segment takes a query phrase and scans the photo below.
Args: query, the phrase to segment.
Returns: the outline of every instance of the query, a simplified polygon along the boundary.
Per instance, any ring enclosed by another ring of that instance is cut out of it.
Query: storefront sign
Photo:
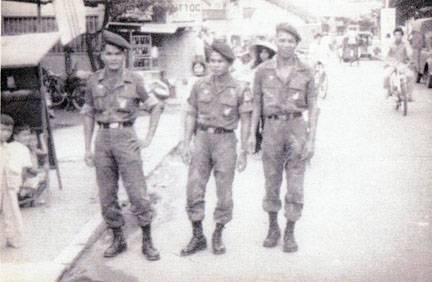
[[[201,21],[202,17],[202,1],[200,0],[177,0],[172,2],[175,7],[175,12],[170,15],[169,16],[169,22],[188,22]]]

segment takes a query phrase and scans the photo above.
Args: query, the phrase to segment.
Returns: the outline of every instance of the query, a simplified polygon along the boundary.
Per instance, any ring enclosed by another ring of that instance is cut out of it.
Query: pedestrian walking
[[[102,58],[105,68],[92,75],[88,81],[85,102],[82,112],[85,116],[85,146],[86,150],[85,159],[87,165],[91,167],[95,166],[103,217],[108,226],[112,229],[114,238],[112,244],[104,253],[104,257],[113,257],[127,249],[126,241],[122,232],[122,227],[125,223],[118,201],[118,182],[121,177],[131,203],[131,209],[143,231],[143,240],[142,251],[148,260],[159,260],[159,253],[153,245],[151,234],[151,224],[153,216],[151,202],[146,193],[146,182],[144,176],[140,151],[150,145],[156,130],[162,109],[161,104],[153,95],[149,96],[145,88],[143,78],[125,68],[126,50],[130,48],[130,44],[119,35],[106,31],[103,35],[104,41],[102,53]],[[139,101],[146,102],[149,107],[151,113],[149,129],[144,140],[138,138],[133,126],[138,114]],[[95,123],[99,126],[95,142],[95,155],[92,151],[91,144]]]
[[[248,147],[250,154],[255,150],[257,141],[255,135],[260,117],[265,115],[265,124],[263,134],[263,152],[262,156],[265,180],[265,195],[262,208],[269,214],[269,230],[268,235],[264,242],[264,247],[276,247],[281,234],[278,224],[277,215],[282,206],[280,198],[280,189],[282,181],[283,171],[285,169],[287,180],[287,193],[285,199],[285,214],[287,221],[284,237],[284,252],[296,252],[298,247],[294,237],[294,229],[296,221],[300,219],[303,206],[303,183],[307,160],[311,159],[314,153],[314,145],[318,114],[317,101],[317,94],[314,83],[314,71],[295,55],[296,48],[301,39],[300,35],[294,27],[286,23],[282,23],[276,26],[276,37],[277,53],[275,57],[261,65],[255,75],[253,92],[254,98],[251,130],[249,136]],[[303,117],[305,111],[308,111],[308,123]]]
[[[216,182],[217,204],[214,214],[216,225],[212,239],[213,254],[225,254],[225,247],[222,241],[222,232],[225,225],[231,221],[233,208],[232,187],[236,166],[239,173],[245,170],[247,163],[247,153],[246,148],[247,136],[250,125],[250,116],[252,109],[252,94],[250,90],[232,77],[229,70],[235,58],[233,51],[226,43],[217,41],[212,44],[212,51],[210,55],[210,67],[212,75],[199,79],[193,87],[188,102],[185,141],[183,145],[183,159],[189,166],[189,171],[187,185],[187,202],[186,209],[193,228],[193,236],[190,242],[181,252],[182,256],[190,255],[207,247],[207,243],[202,226],[205,209],[205,191],[212,170],[213,170]],[[237,161],[237,139],[234,132],[238,125],[241,120],[241,152]],[[194,147],[191,149],[191,139],[194,134]]]

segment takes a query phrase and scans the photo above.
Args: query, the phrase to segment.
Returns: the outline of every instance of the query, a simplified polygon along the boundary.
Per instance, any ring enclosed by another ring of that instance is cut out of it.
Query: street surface
[[[300,250],[293,254],[282,253],[282,243],[274,249],[264,249],[261,244],[267,233],[267,214],[262,210],[261,201],[264,194],[264,182],[261,161],[256,157],[250,157],[247,171],[236,175],[234,186],[234,219],[223,232],[227,253],[220,256],[213,255],[210,248],[189,257],[180,257],[180,251],[188,242],[191,236],[191,226],[184,209],[187,168],[175,154],[166,159],[152,180],[159,188],[156,220],[154,224],[154,243],[160,250],[162,259],[157,262],[148,262],[141,253],[141,230],[131,221],[126,229],[129,251],[111,259],[102,258],[103,250],[110,244],[111,236],[107,233],[81,258],[75,267],[64,277],[63,281],[432,281],[432,91],[423,85],[416,85],[415,102],[410,104],[407,117],[395,111],[393,100],[384,98],[382,90],[382,63],[375,61],[362,61],[359,67],[336,63],[329,67],[330,91],[326,100],[320,102],[321,114],[319,122],[315,156],[307,172],[305,187],[305,209],[295,231]],[[215,185],[212,177],[207,189],[206,217],[204,226],[207,239],[211,240],[214,224],[212,216],[215,205]],[[282,227],[285,221],[280,212],[279,221]],[[283,186],[283,195],[287,189]]]

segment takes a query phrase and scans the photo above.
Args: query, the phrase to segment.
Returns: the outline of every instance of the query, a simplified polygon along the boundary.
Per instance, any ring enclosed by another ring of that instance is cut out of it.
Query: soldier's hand
[[[314,154],[314,146],[313,142],[309,141],[307,141],[304,146],[302,155],[301,159],[304,161],[310,161]]]
[[[93,167],[95,166],[95,162],[94,155],[92,152],[86,152],[85,155],[85,159],[84,157],[85,162],[88,167]]]
[[[239,155],[237,162],[237,170],[238,172],[242,172],[246,169],[247,165],[247,152],[245,151]]]
[[[187,165],[189,165],[191,162],[191,148],[189,144],[185,144],[185,142],[182,147],[182,152],[181,150],[182,158],[183,162]]]
[[[256,149],[256,138],[255,134],[251,134],[248,139],[247,144],[247,149],[249,154],[254,154]]]
[[[133,138],[128,141],[129,147],[132,151],[139,151],[147,147],[151,144],[151,140],[149,138],[143,139],[137,139]]]

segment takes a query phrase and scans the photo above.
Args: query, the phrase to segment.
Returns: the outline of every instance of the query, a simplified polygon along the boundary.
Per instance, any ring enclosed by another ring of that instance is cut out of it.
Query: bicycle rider
[[[386,93],[386,98],[392,95],[390,87],[390,79],[391,75],[395,72],[398,66],[402,64],[410,64],[410,58],[408,52],[408,46],[403,40],[404,33],[402,28],[398,27],[393,31],[394,39],[393,43],[389,47],[389,49],[385,58],[384,84],[384,89]],[[414,74],[413,70],[408,66],[405,70],[405,74],[407,83],[407,87],[408,101],[413,102],[414,100],[412,95],[414,86]]]

